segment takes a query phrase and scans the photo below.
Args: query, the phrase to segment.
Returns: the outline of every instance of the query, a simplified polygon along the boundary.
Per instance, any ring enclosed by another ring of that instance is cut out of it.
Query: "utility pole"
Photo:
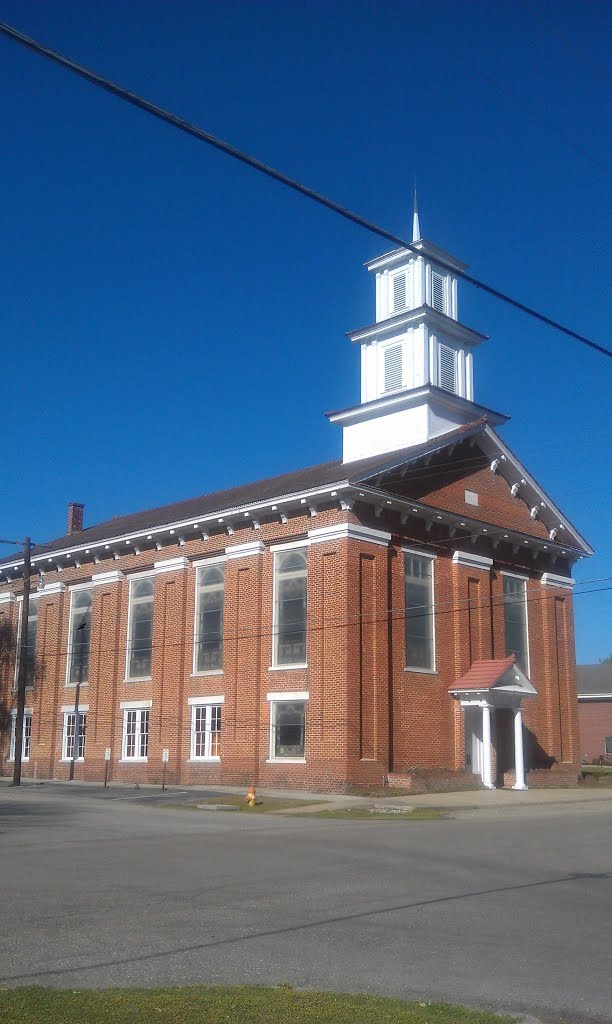
[[[17,685],[17,710],[15,726],[14,765],[12,786],[20,786],[22,761],[25,700],[28,670],[28,625],[31,567],[30,548],[31,544],[30,537],[26,537],[24,541],[23,599],[21,614],[21,630],[19,654],[19,665]]]
[[[74,780],[75,763],[78,757],[78,753],[80,742],[80,713],[79,708],[80,696],[80,692],[82,681],[84,657],[84,631],[87,623],[84,620],[77,628],[75,632],[77,634],[81,631],[80,641],[78,679],[75,692],[75,702],[74,706],[75,722],[75,730],[72,755],[69,772],[69,780]]]

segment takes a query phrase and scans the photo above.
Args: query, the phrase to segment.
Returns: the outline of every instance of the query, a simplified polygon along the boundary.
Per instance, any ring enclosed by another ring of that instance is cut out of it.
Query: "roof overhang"
[[[364,266],[370,271],[386,269],[395,264],[405,261],[408,256],[426,256],[436,263],[459,274],[463,273],[468,269],[468,265],[434,244],[424,239],[420,239],[412,242],[408,248],[397,248],[365,263]]]
[[[487,340],[488,336],[480,333],[456,320],[437,311],[429,305],[424,305],[415,309],[409,310],[377,322],[364,326],[353,331],[347,332],[347,336],[352,342],[362,344],[370,341],[375,337],[383,337],[397,333],[405,328],[417,326],[426,321],[445,335],[453,337],[465,344],[474,347]]]
[[[325,413],[330,422],[347,425],[405,410],[422,404],[427,400],[441,410],[457,412],[468,421],[474,421],[483,417],[497,425],[502,424],[510,418],[506,415],[492,410],[431,384],[403,391],[366,402],[348,409]]]

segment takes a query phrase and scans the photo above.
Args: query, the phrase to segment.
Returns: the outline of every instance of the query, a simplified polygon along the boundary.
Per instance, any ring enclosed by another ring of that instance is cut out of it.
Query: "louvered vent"
[[[449,347],[444,345],[440,345],[439,350],[439,386],[442,388],[452,392],[456,392],[456,365],[455,352]]]
[[[439,312],[444,313],[446,312],[445,305],[445,289],[444,287],[445,283],[443,275],[432,273],[432,302],[433,308]]]
[[[385,392],[396,390],[402,386],[402,345],[395,345],[386,349],[384,355],[384,388]]]
[[[406,274],[399,274],[393,278],[393,313],[404,310],[406,307]]]

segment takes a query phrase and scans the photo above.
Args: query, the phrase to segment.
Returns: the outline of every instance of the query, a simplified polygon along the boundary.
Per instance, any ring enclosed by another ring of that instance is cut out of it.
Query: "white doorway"
[[[465,762],[466,770],[482,778],[483,772],[483,743],[482,720],[482,710],[478,707],[472,708],[464,707],[465,731]]]

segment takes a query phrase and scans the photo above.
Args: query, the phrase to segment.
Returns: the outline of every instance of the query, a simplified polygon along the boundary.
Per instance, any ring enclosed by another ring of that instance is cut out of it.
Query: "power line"
[[[403,607],[387,607],[380,614],[370,616],[359,612],[350,618],[330,617],[324,621],[309,616],[305,632],[307,636],[326,630],[358,627],[364,624],[373,625],[393,621],[403,621],[407,610]],[[466,612],[472,609],[490,609],[503,607],[507,602],[503,594],[494,594],[479,601],[467,599],[441,601],[412,606],[410,611],[438,615]],[[166,639],[157,643],[151,643],[151,651],[160,651],[195,645],[193,629],[188,628],[184,631],[173,631],[171,640]],[[224,633],[219,639],[223,644],[238,643],[249,640],[272,640],[278,633],[274,630],[248,631],[239,629],[236,633]],[[127,639],[123,642],[104,646],[92,646],[90,650],[97,656],[105,654],[115,654],[125,656],[133,647]],[[527,590],[524,598],[511,603],[542,603],[555,600],[556,595]],[[69,656],[74,652],[70,647],[54,648],[44,651],[45,659]],[[573,593],[574,598],[588,594],[612,591],[612,585]],[[612,581],[612,577],[595,580],[587,580],[575,586],[584,586],[595,583]],[[153,618],[139,621],[154,622]],[[5,655],[5,663],[10,659]]]
[[[422,255],[421,251],[411,243],[388,231],[338,203],[197,126],[179,117],[44,45],[5,23],[0,21],[0,32],[34,52],[58,64],[96,86],[114,95],[149,114],[215,148],[330,210],[357,225],[403,249]],[[464,272],[458,272],[461,279],[544,324],[608,357],[612,357],[612,351],[594,341],[497,289]],[[429,256],[433,264],[445,266]]]

